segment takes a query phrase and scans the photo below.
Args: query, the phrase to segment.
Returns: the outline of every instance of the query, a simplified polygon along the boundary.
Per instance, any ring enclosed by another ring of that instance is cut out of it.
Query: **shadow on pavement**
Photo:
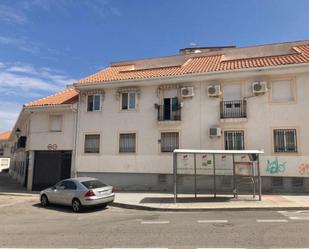
[[[45,209],[50,210],[67,213],[73,213],[72,208],[69,206],[65,206],[53,204],[48,205],[47,207],[43,207],[40,203],[37,203],[33,205],[32,206],[39,209]],[[85,207],[78,213],[91,213],[100,211],[105,210],[106,210],[110,207],[98,206],[94,206],[92,207]]]
[[[217,198],[211,197],[199,197],[195,198],[189,197],[178,197],[177,199],[177,203],[190,203],[209,202],[228,202],[235,198],[232,197],[215,197]],[[174,203],[174,198],[172,197],[146,197],[139,202],[142,203]]]

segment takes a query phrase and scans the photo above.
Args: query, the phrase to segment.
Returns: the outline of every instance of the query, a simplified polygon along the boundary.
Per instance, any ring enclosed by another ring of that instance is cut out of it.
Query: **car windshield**
[[[101,188],[107,186],[107,185],[102,182],[98,180],[91,180],[87,181],[81,182],[87,189],[92,189]]]

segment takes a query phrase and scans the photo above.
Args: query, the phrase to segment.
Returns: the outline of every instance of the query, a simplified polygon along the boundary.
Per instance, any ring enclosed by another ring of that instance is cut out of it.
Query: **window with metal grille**
[[[100,103],[101,99],[100,95],[88,95],[87,98],[87,111],[90,112],[99,111],[100,109]]]
[[[99,153],[100,149],[100,135],[85,135],[85,143],[84,152],[87,153]]]
[[[162,132],[161,135],[161,152],[173,152],[174,150],[179,148],[179,133],[177,132]]]
[[[119,152],[122,153],[135,153],[136,151],[136,134],[134,133],[122,133],[124,134],[120,134],[119,139]]]
[[[297,152],[297,138],[296,129],[275,129],[274,132],[274,152]]]
[[[224,131],[225,149],[226,150],[244,150],[244,131]]]

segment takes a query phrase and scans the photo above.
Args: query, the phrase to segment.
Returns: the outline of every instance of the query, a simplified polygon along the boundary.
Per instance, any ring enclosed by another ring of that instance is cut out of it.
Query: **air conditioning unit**
[[[210,85],[209,87],[208,85],[207,92],[208,96],[213,97],[217,97],[221,95],[220,85]]]
[[[192,87],[184,87],[182,88],[181,89],[181,97],[185,98],[189,97],[193,97],[194,95],[194,88]]]
[[[252,91],[254,94],[263,93],[267,92],[268,88],[267,87],[267,82],[253,82],[252,85]]]
[[[219,137],[221,136],[221,128],[217,128],[219,127],[215,128],[209,128],[209,136],[214,137],[214,136]]]

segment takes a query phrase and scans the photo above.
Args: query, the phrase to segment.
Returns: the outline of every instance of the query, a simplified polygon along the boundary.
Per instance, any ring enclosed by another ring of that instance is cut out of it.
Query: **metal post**
[[[256,163],[254,160],[252,163],[252,173],[253,187],[253,198],[255,198],[256,190],[256,182],[255,169]]]
[[[196,171],[196,153],[194,153],[194,186],[195,198],[197,198],[197,186]]]
[[[213,172],[214,176],[213,183],[214,194],[214,198],[216,198],[216,171],[215,166],[216,168],[215,159],[215,154],[213,154]]]
[[[257,166],[258,176],[258,180],[259,196],[259,201],[263,200],[262,199],[262,187],[261,178],[260,169],[260,165],[259,154],[257,154]]]
[[[233,164],[233,190],[234,198],[235,198],[237,193],[236,184],[236,176],[235,161],[235,154],[232,154]]]
[[[177,201],[177,155],[174,151],[173,153],[173,165],[174,181],[174,203],[178,202]]]

